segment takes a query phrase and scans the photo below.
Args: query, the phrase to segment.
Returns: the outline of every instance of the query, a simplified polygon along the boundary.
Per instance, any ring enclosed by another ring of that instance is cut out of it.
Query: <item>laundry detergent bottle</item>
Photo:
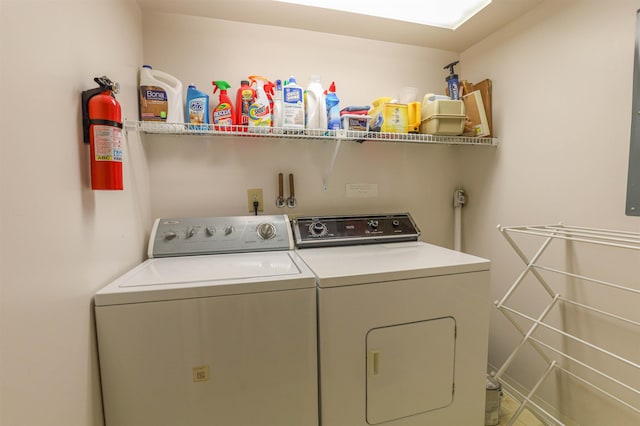
[[[164,72],[154,69],[148,65],[144,65],[140,71],[139,100],[139,115],[140,121],[154,121],[172,123],[184,123],[183,89],[182,84],[178,79]]]
[[[327,117],[326,102],[324,92],[319,75],[312,75],[306,93],[306,100],[305,104],[306,110],[306,114],[305,127],[308,129],[327,129]]]
[[[283,87],[283,128],[304,129],[305,123],[304,92],[303,88],[297,84],[295,77],[291,76],[288,81],[288,84]]]
[[[186,101],[186,114],[188,126],[188,129],[193,130],[207,130],[209,122],[209,95],[197,89],[195,85],[192,84],[188,86]]]
[[[214,89],[213,93],[215,94],[220,89],[219,102],[213,110],[212,115],[212,120],[216,130],[221,130],[230,131],[234,130],[235,121],[234,118],[234,111],[231,99],[226,92],[231,86],[225,80],[218,80],[212,82]]]
[[[259,76],[249,76],[250,80],[256,85],[256,98],[253,104],[250,105],[249,110],[249,122],[248,120],[249,127],[271,127],[271,118],[270,101],[266,94],[264,87],[268,81],[265,77]]]

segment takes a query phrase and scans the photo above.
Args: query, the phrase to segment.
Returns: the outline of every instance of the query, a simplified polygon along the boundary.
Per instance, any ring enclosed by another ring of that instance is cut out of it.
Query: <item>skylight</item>
[[[281,2],[336,10],[397,20],[424,25],[439,27],[454,30],[491,3],[492,0],[274,0]]]

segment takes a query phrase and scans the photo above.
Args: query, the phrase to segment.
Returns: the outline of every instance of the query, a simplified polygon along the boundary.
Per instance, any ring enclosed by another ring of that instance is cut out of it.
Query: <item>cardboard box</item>
[[[488,137],[491,133],[489,127],[488,120],[486,115],[481,93],[478,89],[468,94],[463,96],[462,100],[465,106],[466,114],[469,123],[467,123],[467,129],[465,132],[465,136],[479,137]]]

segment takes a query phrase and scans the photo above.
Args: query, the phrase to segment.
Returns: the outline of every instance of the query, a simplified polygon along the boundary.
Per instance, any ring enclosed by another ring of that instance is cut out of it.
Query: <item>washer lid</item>
[[[293,251],[274,251],[258,253],[241,253],[149,259],[108,285],[97,293],[95,299],[96,306],[190,298],[228,295],[315,287],[315,276]]]
[[[487,270],[490,270],[490,261],[482,258],[422,242],[401,242],[397,243],[304,249],[297,250],[300,256],[318,277],[318,287],[333,287],[426,277]]]

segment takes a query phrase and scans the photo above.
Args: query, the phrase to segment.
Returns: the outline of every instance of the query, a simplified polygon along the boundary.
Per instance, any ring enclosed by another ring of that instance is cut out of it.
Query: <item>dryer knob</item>
[[[369,220],[368,222],[368,226],[371,230],[376,231],[378,228],[379,224],[378,220]]]
[[[191,227],[187,229],[186,233],[186,237],[189,238],[190,238],[196,235],[197,232],[195,228],[193,227]]]
[[[310,226],[310,230],[313,235],[321,236],[327,233],[327,229],[326,225],[320,222],[315,222]]]
[[[258,236],[264,240],[266,240],[273,239],[276,235],[276,227],[271,223],[263,223],[259,225],[258,224],[257,230]]]
[[[177,236],[176,232],[170,231],[164,235],[164,239],[168,241],[175,239]]]
[[[235,229],[232,225],[227,225],[229,226],[225,226],[224,231],[225,236],[227,236],[233,233]]]
[[[214,235],[215,233],[215,227],[211,226],[207,226],[205,229],[205,232],[208,237],[210,237]]]

